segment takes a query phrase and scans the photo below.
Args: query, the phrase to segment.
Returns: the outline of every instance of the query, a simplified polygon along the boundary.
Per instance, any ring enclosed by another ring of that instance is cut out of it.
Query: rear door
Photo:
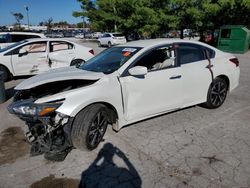
[[[50,41],[49,44],[49,49],[50,47],[49,54],[49,61],[51,68],[57,68],[61,67],[70,66],[71,60],[74,59],[75,55],[75,51],[74,46],[73,44],[65,41]]]
[[[185,43],[178,43],[176,46],[177,58],[178,64],[180,64],[182,69],[183,87],[183,101],[184,105],[183,107],[192,105],[206,101],[207,94],[209,86],[212,80],[211,74],[208,68],[207,67],[209,63],[208,59],[206,57],[205,52],[205,48],[202,46],[197,44]]]

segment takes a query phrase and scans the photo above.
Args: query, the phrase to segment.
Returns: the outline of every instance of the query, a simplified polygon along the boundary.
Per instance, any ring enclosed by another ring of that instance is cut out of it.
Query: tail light
[[[88,51],[90,52],[90,53],[94,55],[94,50],[92,49]]]
[[[232,58],[228,60],[231,60],[229,61],[235,64],[237,68],[239,66],[239,62],[237,58]]]

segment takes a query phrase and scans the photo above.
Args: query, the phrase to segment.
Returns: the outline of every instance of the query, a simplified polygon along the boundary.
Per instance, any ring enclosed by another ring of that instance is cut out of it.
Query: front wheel
[[[96,148],[102,140],[107,128],[108,122],[108,117],[107,110],[105,106],[101,104],[94,104],[96,105],[91,105],[82,110],[81,112],[77,114],[74,121],[71,132],[71,135],[73,146],[79,149],[84,150],[92,150]]]
[[[225,80],[220,78],[216,78],[210,86],[208,91],[207,98],[207,102],[203,104],[203,106],[210,109],[214,109],[220,107],[224,102],[226,98],[228,90],[228,85]]]

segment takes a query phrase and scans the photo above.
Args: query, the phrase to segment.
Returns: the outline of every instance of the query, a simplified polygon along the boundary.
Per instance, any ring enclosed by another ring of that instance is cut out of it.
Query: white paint
[[[6,67],[13,76],[30,75],[39,74],[52,69],[57,68],[69,66],[71,62],[75,59],[81,59],[86,61],[95,56],[88,51],[92,50],[92,49],[81,45],[76,43],[61,39],[52,39],[47,38],[43,39],[28,39],[26,42],[0,53],[0,64]],[[47,42],[46,52],[41,52],[29,53],[22,55],[18,54],[20,49],[26,49],[30,45],[36,43],[41,42]],[[74,48],[70,49],[60,50],[53,52],[52,53],[50,45],[51,42],[62,42],[72,44]]]
[[[55,70],[36,76],[25,81],[16,87],[16,89],[26,89],[34,87],[41,84],[58,80],[64,80],[77,78],[80,79],[100,79],[92,85],[60,93],[50,96],[38,99],[35,103],[42,103],[64,98],[66,99],[61,106],[56,111],[74,117],[80,111],[87,106],[94,103],[103,102],[111,104],[116,110],[118,114],[118,123],[117,130],[128,124],[164,113],[192,105],[201,103],[206,101],[207,92],[212,80],[210,72],[206,67],[208,64],[208,60],[201,61],[187,64],[177,67],[168,68],[154,71],[150,71],[143,77],[139,77],[130,75],[122,76],[123,71],[127,69],[135,59],[146,52],[146,51],[159,45],[167,44],[171,44],[175,42],[184,42],[181,40],[146,40],[142,41],[133,42],[121,46],[128,47],[144,47],[121,67],[116,71],[110,74],[105,74],[79,70],[74,68],[67,68]],[[230,54],[222,52],[205,44],[197,42],[184,41],[201,45],[211,48],[216,51],[216,57],[210,60],[213,66],[214,77],[221,75],[226,75],[230,81],[230,91],[238,86],[240,69],[228,60],[234,56]]]

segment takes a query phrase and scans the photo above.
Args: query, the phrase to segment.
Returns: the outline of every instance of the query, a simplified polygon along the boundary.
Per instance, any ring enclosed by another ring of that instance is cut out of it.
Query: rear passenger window
[[[179,44],[178,48],[177,49],[177,53],[179,64],[181,64],[181,65],[194,62],[204,60],[206,59],[204,51],[202,47],[198,45],[188,44]]]
[[[55,41],[56,42],[51,42],[50,45],[50,52],[54,52],[64,50],[73,49],[73,44],[71,44],[67,42]]]

